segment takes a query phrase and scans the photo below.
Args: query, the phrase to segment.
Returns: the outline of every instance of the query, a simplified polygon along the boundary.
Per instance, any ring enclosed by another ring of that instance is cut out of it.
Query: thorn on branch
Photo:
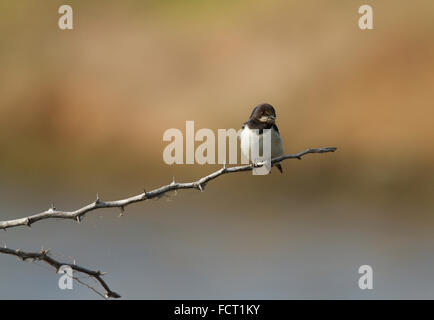
[[[95,202],[95,205],[99,205],[101,202],[101,200],[98,193],[97,194]]]
[[[81,223],[81,218],[78,214],[76,217],[76,219],[77,223]]]
[[[123,206],[120,207],[120,212],[119,217],[122,217],[125,213],[125,207]]]

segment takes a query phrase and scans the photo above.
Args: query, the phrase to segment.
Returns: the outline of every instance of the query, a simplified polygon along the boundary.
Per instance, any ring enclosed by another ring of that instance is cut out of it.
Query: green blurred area
[[[393,201],[398,196],[429,204],[434,190],[432,103],[434,96],[434,6],[432,1],[397,3],[391,0],[373,2],[375,31],[362,31],[357,27],[359,1],[99,1],[73,1],[74,31],[62,31],[57,28],[58,8],[62,1],[3,1],[0,5],[0,168],[4,183],[68,184],[93,188],[106,184],[114,186],[162,182],[173,175],[189,179],[211,171],[216,166],[168,166],[163,163],[163,132],[170,128],[184,129],[186,120],[195,120],[196,128],[239,128],[256,104],[267,101],[276,107],[279,126],[287,153],[298,152],[308,147],[337,146],[337,154],[313,156],[302,162],[284,163],[285,176],[272,175],[269,179],[271,189],[284,187],[308,198],[313,191],[330,196],[337,192],[342,198],[365,196]],[[238,183],[257,189],[255,184],[243,177]]]

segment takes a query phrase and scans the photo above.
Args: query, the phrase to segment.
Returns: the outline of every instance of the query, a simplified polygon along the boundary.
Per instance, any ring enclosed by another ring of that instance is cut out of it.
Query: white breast
[[[246,124],[243,130],[242,130],[240,135],[241,145],[241,151],[244,156],[250,160],[250,151],[253,147],[253,144],[259,144],[258,148],[260,153],[262,153],[263,140],[263,136],[259,134],[259,130],[251,130]],[[271,158],[277,157],[283,154],[282,141],[279,135],[276,130],[271,130]]]

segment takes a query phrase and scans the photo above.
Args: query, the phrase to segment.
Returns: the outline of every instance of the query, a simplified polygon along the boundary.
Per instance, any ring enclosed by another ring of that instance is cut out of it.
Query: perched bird
[[[263,129],[271,129],[271,159],[275,158],[283,154],[282,141],[277,127],[275,123],[276,117],[275,109],[269,103],[264,103],[255,107],[247,122],[243,124],[240,136],[241,142],[241,151],[246,158],[253,162],[250,158],[250,150],[252,149],[252,145],[256,140],[258,144],[259,152],[262,153],[263,139]],[[278,164],[274,164],[282,174],[282,168],[279,162]],[[259,139],[253,137],[259,134]]]

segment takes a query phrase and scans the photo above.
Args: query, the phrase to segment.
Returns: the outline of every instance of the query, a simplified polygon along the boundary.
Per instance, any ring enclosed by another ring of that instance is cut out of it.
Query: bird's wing
[[[272,128],[274,128],[277,132],[277,133],[281,134],[280,133],[276,124],[274,124]]]

